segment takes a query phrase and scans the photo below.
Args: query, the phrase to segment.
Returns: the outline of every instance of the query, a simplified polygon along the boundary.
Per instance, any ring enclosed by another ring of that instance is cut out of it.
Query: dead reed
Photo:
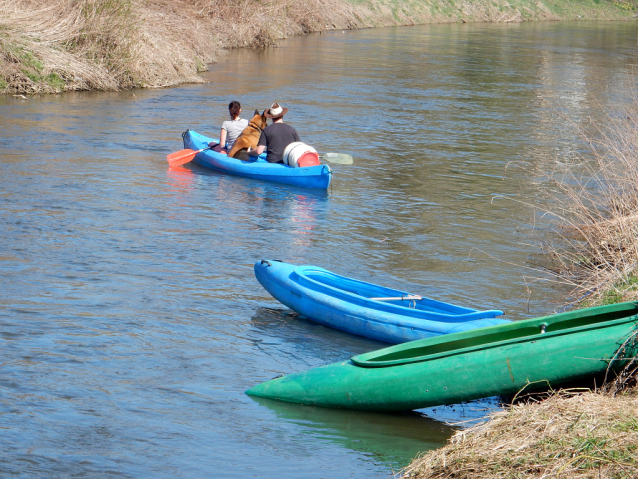
[[[514,405],[491,416],[488,422],[456,433],[445,447],[428,453],[416,459],[399,476],[426,479],[442,478],[638,478],[638,396],[628,394],[612,398],[607,395],[594,392],[579,392],[561,391],[540,402]]]
[[[276,41],[290,36],[335,29],[353,29],[367,26],[356,12],[363,8],[355,9],[352,4],[342,0],[306,0],[302,2],[295,0],[274,0],[265,2],[257,0],[239,0],[231,2],[224,0],[188,0],[199,14],[206,16],[210,21],[212,27],[220,39],[222,48],[253,47],[262,48],[274,45]]]
[[[400,473],[402,478],[510,478],[514,477],[561,478],[638,478],[638,358],[634,358],[638,331],[634,333],[619,350],[619,355],[632,350],[627,365],[618,373],[608,371],[605,383],[595,391],[552,391],[546,396],[528,396],[488,418],[485,423],[456,433],[445,447],[419,457]],[[539,183],[552,186],[546,190],[551,207],[541,211],[553,217],[558,235],[545,243],[545,251],[551,262],[551,270],[554,280],[572,285],[576,294],[587,293],[589,305],[636,299],[638,250],[638,100],[634,100],[628,107],[609,114],[604,123],[592,124],[590,129],[582,134],[590,152],[549,172],[542,172],[546,180]]]
[[[534,170],[535,177],[542,177],[548,207],[541,208],[530,204],[551,220],[554,235],[542,243],[543,251],[549,262],[546,268],[553,280],[571,286],[574,298],[587,298],[583,305],[607,304],[622,301],[638,299],[638,277],[635,272],[638,265],[638,100],[626,108],[609,114],[604,123],[592,124],[588,132],[582,132],[583,141],[589,148],[588,154],[579,154],[571,163],[559,162],[553,171]]]
[[[2,59],[0,72],[6,83],[19,93],[30,93],[60,91],[68,84],[70,89],[115,89],[122,69],[121,58],[129,55],[123,51],[129,47],[128,37],[124,33],[125,23],[121,26],[111,17],[120,12],[103,12],[96,16],[96,9],[88,5],[67,0],[57,4],[33,1],[14,2],[7,0],[0,0],[0,15],[3,35],[0,36]]]

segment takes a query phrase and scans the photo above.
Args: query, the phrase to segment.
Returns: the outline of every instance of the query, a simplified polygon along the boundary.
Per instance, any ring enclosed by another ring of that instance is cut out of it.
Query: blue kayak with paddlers
[[[184,148],[191,150],[196,153],[193,161],[201,166],[221,172],[243,177],[298,186],[307,188],[326,189],[330,186],[332,171],[329,165],[323,164],[318,164],[311,166],[290,166],[285,164],[268,162],[264,153],[254,161],[243,161],[215,151],[207,147],[209,143],[217,141],[191,130],[187,130],[183,135]]]

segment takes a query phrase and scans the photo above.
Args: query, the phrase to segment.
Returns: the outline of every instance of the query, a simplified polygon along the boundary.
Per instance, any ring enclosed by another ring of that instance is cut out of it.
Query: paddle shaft
[[[406,295],[408,296],[394,297],[380,297],[368,298],[372,300],[383,301],[406,300],[420,300],[424,299],[420,296],[416,295]]]

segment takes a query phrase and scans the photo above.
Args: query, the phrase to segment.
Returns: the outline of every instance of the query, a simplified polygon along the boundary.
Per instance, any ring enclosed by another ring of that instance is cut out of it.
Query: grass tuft
[[[489,421],[469,429],[458,431],[442,449],[429,452],[417,458],[401,472],[400,478],[438,479],[454,477],[507,478],[587,478],[638,477],[638,397],[634,394],[624,394],[613,397],[604,391],[592,392],[557,391],[543,401],[515,404],[490,416]]]

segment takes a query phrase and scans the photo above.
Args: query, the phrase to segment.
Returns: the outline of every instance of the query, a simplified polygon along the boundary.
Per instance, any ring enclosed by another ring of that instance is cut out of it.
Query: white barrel
[[[307,152],[317,153],[314,148],[302,142],[293,142],[287,146],[284,152],[283,157],[284,164],[294,167],[298,167],[298,162],[302,155]]]

